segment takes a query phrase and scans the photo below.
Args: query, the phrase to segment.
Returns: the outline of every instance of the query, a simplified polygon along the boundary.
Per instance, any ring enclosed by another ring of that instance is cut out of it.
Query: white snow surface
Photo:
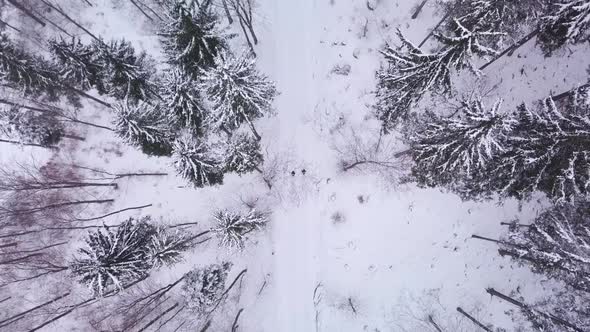
[[[505,293],[516,291],[530,302],[540,297],[549,285],[540,277],[498,255],[496,244],[471,238],[472,233],[498,239],[507,229],[499,223],[517,218],[529,222],[543,207],[542,202],[462,202],[457,196],[434,189],[422,189],[409,185],[398,185],[369,172],[341,172],[333,146],[339,138],[340,128],[353,128],[362,135],[373,136],[380,126],[370,115],[375,72],[381,60],[377,49],[385,42],[395,43],[394,28],[399,27],[408,38],[418,43],[439,18],[428,4],[416,20],[409,19],[417,0],[369,0],[376,10],[367,9],[367,0],[258,0],[255,17],[260,43],[256,47],[260,68],[275,81],[280,92],[275,104],[277,115],[256,122],[263,139],[267,167],[278,171],[272,191],[267,188],[258,174],[226,177],[224,186],[194,190],[175,175],[170,159],[148,157],[119,141],[112,133],[97,128],[77,128],[88,140],[66,146],[63,158],[112,172],[157,171],[169,172],[169,176],[119,179],[119,188],[96,192],[97,197],[116,197],[116,202],[102,210],[88,211],[89,216],[150,203],[152,207],[106,218],[105,224],[116,224],[131,216],[150,214],[166,223],[199,222],[194,231],[204,230],[212,226],[212,214],[216,209],[243,207],[243,201],[257,200],[257,206],[273,213],[266,231],[255,233],[243,252],[229,252],[210,240],[187,255],[185,262],[156,272],[151,278],[163,284],[175,280],[195,266],[227,260],[234,262],[228,281],[244,268],[248,269],[239,294],[231,297],[227,307],[216,319],[213,330],[228,330],[238,309],[245,308],[240,320],[240,331],[299,332],[322,331],[428,331],[433,327],[422,322],[430,315],[455,331],[474,331],[476,327],[462,323],[453,324],[460,316],[454,309],[459,306],[483,321],[511,331],[515,325],[506,312],[515,308],[488,295],[484,289],[491,286]],[[587,49],[571,53],[566,61],[558,57],[545,59],[532,42],[487,68],[477,82],[488,87],[498,84],[489,96],[505,98],[505,109],[569,89],[585,82],[588,64]],[[162,56],[152,26],[130,4],[115,8],[110,0],[92,0],[94,7],[78,6],[72,10],[94,33],[109,37],[123,37],[157,57]],[[1,146],[2,163],[35,155],[36,159],[49,158],[28,148],[14,149]],[[47,328],[52,331],[88,330],[83,316],[73,316]],[[107,110],[88,104],[85,120],[105,124],[111,120]],[[350,65],[349,75],[331,73],[334,66]],[[458,84],[475,86],[475,78],[460,76]]]

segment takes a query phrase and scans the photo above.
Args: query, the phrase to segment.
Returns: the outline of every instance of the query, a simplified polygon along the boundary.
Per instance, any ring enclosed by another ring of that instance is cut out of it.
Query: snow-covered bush
[[[254,231],[262,229],[268,221],[268,214],[251,209],[247,214],[243,214],[226,210],[220,210],[214,213],[214,220],[216,224],[212,230],[218,237],[221,245],[230,248],[243,249],[248,234]]]
[[[213,264],[200,268],[196,268],[184,275],[184,281],[182,287],[182,292],[187,309],[197,313],[202,314],[213,307],[221,298],[225,290],[225,285],[231,264],[226,262],[221,264]]]

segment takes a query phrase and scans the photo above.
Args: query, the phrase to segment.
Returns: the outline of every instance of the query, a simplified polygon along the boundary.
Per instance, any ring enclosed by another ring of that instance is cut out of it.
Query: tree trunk
[[[493,331],[466,312],[460,307],[457,307],[457,311],[468,318],[471,321],[476,325],[485,331],[489,332],[493,332]]]
[[[81,25],[76,21],[66,14],[65,13],[64,11],[50,3],[49,0],[40,0],[44,3],[51,8],[59,13],[63,16],[69,21],[71,22],[86,33],[91,37],[100,43],[104,45],[104,42]]]
[[[421,48],[434,33],[444,22],[452,13],[452,11],[451,11],[447,13],[441,18],[441,19],[432,29],[427,35],[421,42],[418,46],[418,48]]]
[[[176,308],[179,304],[178,302],[173,305],[157,316],[153,319],[147,324],[138,330],[138,332],[142,332],[146,330],[152,325],[168,313]]]
[[[428,319],[429,321],[434,328],[439,332],[443,332],[443,331],[434,320],[432,316],[430,315],[429,314]]]
[[[93,200],[75,201],[67,202],[52,204],[35,208],[24,210],[15,210],[11,211],[14,215],[21,214],[30,214],[38,212],[45,210],[55,209],[68,206],[87,204],[101,204],[114,202],[114,199],[106,199],[104,200]]]
[[[75,140],[81,141],[85,141],[85,138],[83,137],[71,134],[64,134],[62,137]]]
[[[411,17],[412,19],[416,19],[419,14],[428,0],[423,0],[419,5],[416,10]]]
[[[239,318],[244,309],[242,307],[238,312],[236,316],[232,325],[231,332],[237,332],[239,326],[238,324]]]
[[[555,323],[562,326],[567,327],[577,332],[584,332],[583,330],[576,326],[556,316],[540,311],[531,308],[524,303],[510,297],[499,292],[492,288],[487,288],[486,292],[492,296],[496,296],[503,300],[508,302],[520,308],[532,310],[547,318],[551,320]]]
[[[565,98],[570,96],[575,92],[579,90],[584,89],[588,87],[590,87],[590,82],[584,84],[579,87],[573,89],[559,94],[551,97],[554,102],[557,101],[559,101]]]
[[[233,19],[231,15],[231,13],[227,4],[227,0],[220,0],[222,1],[222,5],[229,25],[233,24]]]
[[[135,207],[131,207],[115,211],[98,217],[88,218],[78,218],[74,220],[76,221],[91,221],[100,219],[120,213],[131,210],[143,209],[144,208],[151,207],[152,205],[153,204],[149,204]]]
[[[238,21],[243,32],[250,49],[253,55],[256,57],[256,53],[253,45],[251,41],[245,28],[243,20],[241,16],[238,16]]]
[[[21,11],[38,23],[44,27],[46,25],[44,21],[40,18],[35,15],[28,9],[19,3],[15,0],[7,0],[8,2]]]
[[[536,36],[539,32],[539,31],[540,30],[536,29],[530,33],[513,45],[507,48],[503,51],[497,55],[491,60],[487,63],[480,67],[479,70],[483,70],[508,53],[509,57],[514,51],[522,46],[527,42]]]
[[[139,0],[137,0],[135,1],[139,3],[146,8],[160,20],[163,21],[165,20],[154,10],[149,6],[141,1]]]
[[[23,32],[19,29],[2,20],[0,20],[0,24],[4,26],[6,26],[20,33],[21,33]]]
[[[70,117],[66,115],[54,110],[46,109],[30,106],[20,104],[4,99],[0,99],[0,104],[4,104],[19,107],[37,112],[44,113],[49,113],[56,117],[67,119],[70,122],[82,124],[98,128],[114,131],[114,129],[108,127],[87,122],[79,120],[75,118]],[[62,111],[64,110],[59,110]]]
[[[134,0],[130,0],[131,3],[137,8],[138,8],[141,13],[151,21],[154,21],[153,18],[146,13]]]
[[[1,321],[0,322],[0,327],[4,327],[9,325],[16,319],[36,310],[53,303],[67,296],[71,293],[67,292],[51,300],[46,302],[27,310],[15,315],[9,317]]]
[[[27,146],[39,147],[49,149],[55,150],[59,150],[60,149],[56,146],[48,145],[44,145],[32,143],[25,143],[17,141],[10,140],[0,139],[0,142],[14,144],[14,145]]]

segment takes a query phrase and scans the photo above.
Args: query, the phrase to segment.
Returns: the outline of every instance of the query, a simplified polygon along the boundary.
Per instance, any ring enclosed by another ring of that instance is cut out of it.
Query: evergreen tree
[[[590,331],[590,298],[586,293],[565,289],[557,292],[532,305],[527,305],[521,308],[521,312],[531,324],[534,331],[550,332]]]
[[[254,231],[262,229],[268,221],[267,215],[252,209],[246,215],[226,210],[215,211],[214,218],[216,225],[212,230],[219,237],[220,244],[229,248],[243,249],[246,238],[246,235]]]
[[[573,201],[576,196],[588,196],[590,188],[590,133],[590,101],[587,90],[577,92],[559,109],[550,97],[534,109],[521,105],[518,109],[515,119],[517,123],[511,133],[506,152],[498,155],[488,168],[489,174],[482,181],[487,180],[501,195],[523,199],[530,197],[531,192],[540,191],[557,202]]]
[[[560,280],[574,289],[590,293],[590,203],[581,200],[574,205],[569,204],[554,206],[538,216],[532,224],[526,225],[514,224],[508,237],[501,245],[500,255],[512,257],[516,261],[531,268],[534,272],[543,274],[550,278]]]
[[[197,83],[189,76],[184,74],[179,70],[173,69],[163,83],[161,90],[161,95],[168,110],[170,116],[173,122],[191,129],[199,134],[203,131],[202,124],[205,108],[201,97],[197,87]]]
[[[64,134],[65,129],[62,122],[52,115],[37,113],[14,106],[0,111],[0,132],[12,139],[25,143],[32,143],[44,146],[53,146],[60,142]]]
[[[451,93],[451,70],[459,71],[468,68],[477,72],[472,62],[474,56],[486,57],[497,52],[481,43],[488,39],[497,37],[500,33],[484,31],[470,31],[455,19],[456,36],[449,37],[438,34],[434,35],[444,46],[435,53],[431,54],[425,53],[405,38],[398,29],[398,34],[402,42],[402,47],[405,51],[394,49],[388,46],[381,52],[388,63],[388,67],[382,67],[377,73],[377,101],[376,108],[378,117],[383,123],[383,128],[386,132],[392,129],[402,120],[406,119],[412,107],[428,92],[439,93],[447,95]]]
[[[54,57],[55,67],[58,68],[58,73],[61,81],[68,82],[73,86],[85,91],[95,87],[100,94],[106,93],[104,83],[105,70],[99,64],[96,50],[89,45],[82,44],[79,39],[73,38],[69,41],[63,39],[54,39],[49,41],[49,47]]]
[[[548,56],[554,51],[568,43],[574,44],[583,43],[590,41],[590,3],[586,0],[552,0],[548,12],[541,19],[539,30],[538,41],[544,53]]]
[[[527,199],[535,192],[542,192],[558,203],[565,202],[572,203],[577,196],[588,196],[590,187],[590,157],[587,152],[590,148],[590,101],[587,91],[579,91],[561,106],[564,110],[560,110],[550,98],[546,100],[534,109],[521,105],[515,113],[500,117],[483,117],[474,119],[468,116],[464,119],[448,120],[435,120],[433,124],[417,136],[414,145],[416,149],[413,153],[416,163],[413,169],[414,175],[422,185],[435,186],[445,186],[459,193],[465,198],[482,198],[495,193],[503,197],[513,197],[519,199]],[[480,124],[484,130],[475,135],[464,128],[478,129]],[[483,155],[477,151],[486,151]]]
[[[173,231],[166,227],[160,227],[162,226],[156,228],[155,232],[151,238],[151,242],[148,248],[148,256],[154,267],[158,268],[162,266],[169,266],[182,261],[182,254],[196,246],[193,240],[193,235],[187,232],[176,230]]]
[[[173,154],[174,164],[178,174],[190,182],[196,187],[212,186],[223,182],[223,166],[220,155],[221,151],[216,151],[216,146],[210,144],[205,141],[199,141],[191,135],[185,133],[175,140]]]
[[[245,53],[238,57],[226,52],[215,57],[215,66],[207,69],[202,73],[201,83],[202,89],[206,91],[212,104],[212,108],[207,120],[212,127],[228,131],[237,129],[245,121],[250,127],[256,138],[261,139],[251,121],[272,113],[272,102],[277,94],[274,84],[256,69],[254,57],[249,53]]]
[[[155,74],[155,61],[144,52],[137,54],[131,43],[122,39],[123,40],[112,40],[107,44],[101,41],[93,41],[92,47],[97,58],[97,64],[103,69],[105,80],[104,85],[107,93],[117,99],[122,100],[126,98],[131,101],[137,101],[142,100],[147,101],[154,97],[155,85],[153,81]]]
[[[90,232],[86,240],[86,248],[79,248],[77,256],[70,265],[72,273],[79,278],[81,283],[86,284],[96,296],[101,296],[107,291],[113,288],[120,289],[130,283],[146,277],[153,265],[147,254],[151,238],[155,231],[155,227],[151,225],[149,216],[136,221],[131,218],[115,228],[105,227],[104,231],[100,230]]]
[[[19,90],[25,95],[31,95],[35,97],[45,95],[49,100],[54,101],[60,98],[60,86],[57,80],[57,73],[54,69],[48,62],[41,58],[30,54],[13,43],[3,32],[0,36],[0,80],[12,88]]]
[[[125,101],[114,106],[115,114],[115,119],[114,124],[117,135],[132,145],[140,147],[143,152],[149,155],[160,156],[168,156],[172,154],[172,147],[173,133],[170,124],[170,120],[158,107],[152,106],[144,102],[140,102],[135,105],[130,105],[126,99]]]
[[[200,68],[206,68],[214,65],[214,59],[220,51],[227,48],[226,38],[217,27],[219,20],[213,8],[212,0],[205,0],[200,4],[194,1],[189,2],[182,0],[171,0],[172,3],[169,7],[168,17],[169,21],[161,29],[159,33],[167,56],[170,64],[180,67],[185,73],[196,76]]]
[[[544,9],[546,0],[521,0],[517,1],[511,0],[453,0],[453,1],[443,1],[443,11],[461,23],[461,25],[470,30],[491,31],[503,32],[512,37],[521,32],[526,25],[535,24]],[[454,22],[452,21],[444,26],[446,33],[451,34],[456,28]],[[497,38],[494,42],[500,42],[501,38]],[[500,47],[497,43],[495,46]]]
[[[184,275],[184,282],[182,288],[182,292],[185,300],[185,304],[188,309],[199,314],[204,314],[216,304],[221,298],[225,289],[225,285],[228,274],[231,267],[231,263],[224,263],[220,264],[213,264],[200,268],[196,268]]]
[[[480,99],[464,102],[460,110],[460,115],[455,117],[447,117],[431,114],[423,121],[424,129],[418,131],[411,139],[412,143],[411,150],[415,163],[411,172],[420,186],[440,186],[460,192],[465,183],[486,175],[485,169],[494,157],[504,152],[506,148],[506,135],[510,133],[513,123],[507,116],[498,113],[502,101],[497,101],[491,108],[487,108]]]
[[[260,148],[260,142],[251,136],[246,134],[241,133],[232,136],[227,145],[225,153],[225,168],[226,172],[234,172],[240,175],[251,172],[255,170],[259,170],[258,166],[263,163],[263,157]]]

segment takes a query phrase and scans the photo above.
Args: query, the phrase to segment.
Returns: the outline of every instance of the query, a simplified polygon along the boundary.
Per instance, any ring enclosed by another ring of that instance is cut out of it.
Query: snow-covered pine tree
[[[531,225],[522,225],[515,222],[511,227],[511,231],[506,239],[501,242],[499,251],[501,255],[510,257],[519,263],[530,267],[533,271],[561,281],[574,289],[590,293],[590,202],[581,200],[573,204],[556,205],[538,216]]]
[[[52,53],[55,66],[58,70],[60,80],[85,91],[95,87],[100,94],[106,93],[104,83],[104,70],[98,62],[96,50],[89,45],[82,44],[79,39],[73,38],[69,41],[62,38],[60,39],[53,39],[49,41],[49,48]]]
[[[179,175],[190,182],[196,187],[212,186],[223,182],[223,163],[221,155],[222,152],[218,150],[216,146],[198,138],[188,133],[183,133],[174,143],[172,156],[174,161],[174,165]]]
[[[4,32],[0,36],[0,80],[10,87],[20,91],[26,95],[31,95],[35,97],[45,95],[49,100],[54,101],[60,98],[60,86],[57,79],[57,73],[51,65],[43,59],[27,52],[13,43]]]
[[[62,123],[54,116],[42,113],[38,113],[15,106],[0,110],[0,132],[10,138],[23,143],[31,143],[46,146],[52,146],[57,144],[63,137],[65,129]]]
[[[225,285],[228,274],[232,264],[226,262],[221,264],[213,264],[200,268],[196,268],[185,274],[182,287],[182,292],[185,302],[186,308],[199,314],[204,314],[216,304],[221,298],[225,290]]]
[[[200,3],[196,1],[172,0],[169,6],[168,21],[160,30],[159,34],[169,63],[179,67],[186,73],[195,77],[200,69],[215,65],[214,59],[220,51],[227,48],[226,37],[218,27],[219,19],[214,10],[212,0],[205,0]]]
[[[550,97],[532,109],[524,105],[519,106],[515,119],[517,123],[512,129],[505,153],[499,154],[488,168],[488,177],[481,180],[488,180],[500,195],[524,199],[529,198],[532,192],[540,191],[558,203],[565,202],[573,202],[577,196],[587,196],[590,192],[590,116],[590,99],[588,95],[590,90],[577,90],[570,98],[558,107]]]
[[[159,107],[150,105],[145,102],[140,102],[136,104],[130,104],[126,99],[122,102],[114,105],[115,115],[114,125],[116,134],[130,144],[139,147],[145,153],[149,155],[160,156],[170,156],[172,153],[172,144],[174,134],[168,117]]]
[[[387,66],[381,68],[377,73],[377,98],[376,109],[378,118],[383,122],[383,130],[387,132],[394,128],[399,122],[407,118],[412,107],[428,92],[446,94],[451,94],[451,70],[459,71],[467,68],[477,72],[472,62],[473,56],[484,57],[496,54],[496,51],[484,45],[486,40],[495,38],[502,33],[476,30],[471,31],[461,25],[458,21],[454,20],[456,35],[449,37],[438,34],[434,34],[443,46],[435,53],[430,54],[425,53],[405,38],[398,29],[398,34],[402,44],[402,49],[395,49],[388,46],[381,52],[387,61]]]
[[[194,235],[190,233],[180,230],[171,230],[169,227],[158,226],[151,238],[151,242],[148,248],[148,256],[154,267],[157,268],[164,266],[169,266],[182,261],[182,254],[195,246],[195,242],[193,241]]]
[[[203,131],[202,124],[205,111],[202,98],[197,87],[197,82],[193,80],[191,76],[185,74],[180,70],[173,68],[165,78],[161,88],[161,95],[167,108],[169,116],[174,123],[191,129],[200,135]]]
[[[415,163],[412,169],[412,174],[420,186],[441,186],[461,193],[466,182],[477,181],[480,176],[487,176],[486,171],[488,165],[495,156],[502,153],[506,150],[506,141],[514,123],[507,116],[500,114],[501,99],[497,101],[492,107],[486,107],[480,98],[464,102],[457,116],[447,117],[428,113],[423,129],[419,130],[410,140],[412,155]]]
[[[590,331],[590,297],[586,292],[582,292],[569,289],[565,289],[557,292],[533,304],[522,307],[520,311],[531,324],[534,331],[547,332],[561,332],[584,331]]]
[[[97,58],[97,64],[103,69],[105,80],[105,91],[110,95],[119,100],[127,99],[134,102],[141,100],[147,101],[154,97],[156,89],[153,81],[155,78],[155,61],[144,52],[137,53],[131,43],[123,39],[119,40],[111,40],[108,44],[104,42],[96,40],[91,44]]]
[[[247,51],[237,57],[229,52],[222,52],[215,59],[215,66],[205,69],[202,73],[201,84],[212,104],[212,108],[208,114],[207,123],[213,127],[228,131],[236,130],[243,122],[248,124],[256,138],[261,139],[252,122],[258,118],[272,114],[272,102],[277,93],[274,83],[256,69],[254,56]]]
[[[257,167],[263,163],[263,155],[262,155],[259,141],[250,135],[242,133],[233,135],[229,140],[224,154],[225,156],[225,161],[224,163],[226,172],[234,172],[240,175],[254,171],[259,171],[261,170]]]
[[[94,232],[90,232],[85,240],[87,248],[79,248],[78,255],[69,265],[73,275],[79,278],[80,282],[88,286],[96,296],[102,296],[106,291],[121,289],[130,283],[146,277],[153,265],[148,256],[148,249],[153,235],[156,229],[150,224],[151,218],[145,217],[137,221],[131,218],[124,222],[118,227],[105,227],[104,231],[100,229]]]
[[[568,43],[574,44],[583,43],[590,41],[590,3],[586,0],[552,0],[548,7],[548,11],[541,19],[539,29],[538,42],[546,56],[550,56],[557,49]]]
[[[264,213],[251,209],[247,214],[243,215],[239,213],[226,210],[220,210],[214,213],[213,217],[216,225],[212,230],[218,237],[221,245],[233,249],[243,249],[246,237],[251,232],[262,229],[268,221],[268,215]]]
[[[521,0],[517,1],[509,0],[452,0],[452,1],[442,1],[443,11],[458,21],[466,28],[470,30],[476,29],[480,31],[497,31],[506,33],[507,36],[515,38],[523,30],[525,26],[535,23],[543,10],[545,0],[541,1],[535,0]],[[443,26],[443,31],[449,34],[453,33],[456,28],[452,19],[449,23]],[[501,42],[501,38],[498,39],[493,42]],[[502,45],[495,45],[496,48]]]

